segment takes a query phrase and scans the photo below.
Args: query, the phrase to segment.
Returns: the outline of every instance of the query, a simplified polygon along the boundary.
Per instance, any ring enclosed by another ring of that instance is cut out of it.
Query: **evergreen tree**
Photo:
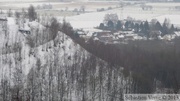
[[[162,27],[159,21],[157,21],[155,25],[155,30],[162,31]]]
[[[144,32],[146,36],[149,36],[149,31],[150,27],[149,29],[149,24],[147,20],[144,24]]]
[[[140,25],[139,28],[140,26],[140,31],[143,32],[144,30],[144,25],[142,21]]]
[[[113,21],[109,20],[107,25],[109,29],[112,29],[110,30],[114,29],[114,25]]]
[[[100,23],[99,27],[100,29],[104,29],[104,24],[102,23]]]
[[[122,28],[122,24],[120,20],[119,20],[116,25],[116,29],[119,30]]]
[[[149,24],[147,20],[144,24],[144,28],[145,32],[149,31],[150,27],[149,29]]]
[[[129,21],[126,21],[125,24],[125,25],[126,30],[129,26]]]
[[[163,32],[163,36],[167,34],[168,34],[168,28],[166,24],[167,23],[163,23],[163,28],[162,26],[163,29],[162,34]]]
[[[169,29],[169,34],[173,34],[175,30],[174,25],[172,23],[170,30]]]
[[[135,32],[139,32],[139,24],[137,22],[134,27],[135,31]]]
[[[130,25],[132,29],[136,26],[135,25],[132,21],[131,24],[132,25]]]

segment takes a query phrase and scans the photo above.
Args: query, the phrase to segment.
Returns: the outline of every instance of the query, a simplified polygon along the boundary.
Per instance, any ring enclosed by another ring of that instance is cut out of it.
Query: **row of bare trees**
[[[27,75],[25,75],[25,68],[23,68],[22,51],[17,52],[19,53],[14,53],[13,58],[8,60],[6,64],[12,67],[12,72],[9,73],[11,79],[7,78],[3,78],[1,81],[0,98],[3,101],[65,101],[63,100],[72,101],[76,100],[81,101],[86,101],[90,100],[95,101],[103,101],[101,100],[107,101],[111,100],[112,101],[118,101],[123,99],[123,93],[130,93],[132,88],[131,87],[131,77],[124,77],[122,73],[123,69],[118,66],[114,66],[105,62],[94,56],[88,53],[83,49],[77,46],[78,47],[75,53],[71,56],[67,55],[67,48],[58,47],[52,48],[50,53],[45,54],[47,57],[43,63],[41,58],[35,57],[36,61],[36,64],[34,64]],[[9,57],[10,55],[2,58],[5,59]],[[10,61],[14,61],[11,66]],[[62,57],[58,54],[62,54],[63,53]],[[28,57],[32,59],[32,56]],[[6,73],[6,71],[3,72]]]

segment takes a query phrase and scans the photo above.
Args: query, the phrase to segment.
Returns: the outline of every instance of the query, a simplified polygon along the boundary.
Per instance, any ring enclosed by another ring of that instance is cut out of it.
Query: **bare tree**
[[[104,23],[107,24],[109,20],[110,21],[112,21],[115,25],[119,19],[117,14],[106,14],[104,18]]]

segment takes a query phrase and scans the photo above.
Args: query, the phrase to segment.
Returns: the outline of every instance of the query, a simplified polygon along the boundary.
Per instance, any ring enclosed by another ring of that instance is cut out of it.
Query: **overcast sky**
[[[40,1],[44,1],[42,0],[0,0],[0,2],[9,2],[13,1],[13,2],[17,1],[20,2],[18,1],[27,2]]]

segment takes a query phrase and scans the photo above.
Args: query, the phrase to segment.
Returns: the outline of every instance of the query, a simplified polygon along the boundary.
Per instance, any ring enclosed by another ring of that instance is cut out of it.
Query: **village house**
[[[159,35],[160,37],[162,33],[161,31],[151,31],[149,35],[150,38],[153,39],[159,39]]]
[[[77,30],[76,33],[81,37],[86,36],[86,33],[82,30]]]
[[[97,32],[93,33],[93,36],[91,36],[95,39],[97,39],[98,37],[99,41],[106,43],[112,43],[113,41],[113,36],[112,32],[107,32],[109,31],[105,32]]]
[[[113,43],[119,43],[124,42],[124,35],[119,35],[115,37],[113,41],[115,42]]]
[[[135,35],[131,34],[127,34],[124,36],[125,40],[133,40]]]
[[[132,31],[119,31],[118,33],[121,35],[131,34],[135,33]]]
[[[97,37],[108,36],[112,34],[112,32],[108,31],[104,31],[102,32],[97,32],[93,33],[92,37]]]

